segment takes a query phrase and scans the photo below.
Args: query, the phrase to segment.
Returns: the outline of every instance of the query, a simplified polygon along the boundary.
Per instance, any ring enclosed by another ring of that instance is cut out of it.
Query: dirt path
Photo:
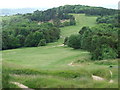
[[[93,80],[97,80],[102,81],[106,79],[103,78],[98,76],[92,75]],[[113,75],[111,70],[109,70],[111,77],[112,79],[112,74]],[[109,83],[113,83],[114,81],[111,79],[109,82]]]
[[[113,75],[111,70],[109,70],[111,77],[112,79],[112,74]],[[109,82],[109,83],[113,83],[114,81],[111,79]]]
[[[73,61],[69,64],[67,65],[71,66],[74,66]]]
[[[112,72],[113,71],[109,70],[111,77],[112,79]]]
[[[59,45],[53,46],[51,47],[61,47],[65,45],[63,44]]]
[[[16,85],[24,90],[33,90],[35,89],[31,89],[24,85],[18,82],[11,82],[11,83]]]
[[[93,80],[97,80],[102,81],[106,79],[103,78],[98,76],[92,75]]]

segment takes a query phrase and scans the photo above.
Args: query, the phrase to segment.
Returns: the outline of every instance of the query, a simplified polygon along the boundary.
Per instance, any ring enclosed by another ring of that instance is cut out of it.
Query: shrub
[[[117,54],[114,49],[113,49],[106,45],[103,45],[102,50],[102,59],[115,59],[117,56]]]
[[[63,23],[63,26],[70,26],[70,22],[66,21]]]
[[[45,39],[41,39],[38,45],[39,46],[45,46],[46,44],[46,40]]]
[[[79,49],[81,45],[81,40],[80,42],[81,38],[80,35],[71,35],[69,38],[68,42],[68,46],[71,47],[75,49]]]
[[[117,52],[113,49],[107,45],[102,45],[100,49],[100,47],[95,49],[92,53],[92,59],[94,60],[98,59],[96,60],[109,59],[113,59],[117,58]]]
[[[64,41],[64,45],[67,45],[68,43],[68,37],[65,37]]]

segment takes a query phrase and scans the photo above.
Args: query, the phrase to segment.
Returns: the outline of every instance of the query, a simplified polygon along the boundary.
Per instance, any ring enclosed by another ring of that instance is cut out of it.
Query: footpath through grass
[[[6,69],[9,74],[9,77],[8,82],[12,81],[19,82],[29,87],[30,88],[38,88],[42,87],[49,88],[76,88],[101,87],[101,88],[118,87],[117,78],[118,80],[118,72],[117,68],[110,68],[108,67],[111,65],[117,66],[117,60],[113,60],[109,61],[110,65],[105,64],[100,64],[106,62],[100,62],[96,63],[96,62],[90,60],[90,53],[86,51],[80,50],[75,50],[66,46],[61,46],[65,37],[74,34],[78,33],[80,29],[84,26],[88,26],[93,27],[96,23],[95,21],[97,17],[93,16],[86,16],[83,14],[74,14],[77,24],[76,26],[70,26],[61,28],[61,37],[58,41],[58,42],[53,43],[49,43],[47,46],[41,47],[22,48],[9,50],[2,51],[3,55],[3,69]],[[92,74],[100,76],[107,79],[104,81],[94,81],[91,76]],[[77,62],[74,66],[68,65],[72,62]],[[111,78],[113,79],[115,83],[108,83]],[[109,71],[110,69],[113,73],[113,76],[111,77]]]

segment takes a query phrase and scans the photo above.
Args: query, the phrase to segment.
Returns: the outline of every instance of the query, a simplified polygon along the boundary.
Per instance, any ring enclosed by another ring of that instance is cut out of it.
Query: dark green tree
[[[75,49],[79,49],[81,46],[81,39],[80,35],[71,35],[68,40],[68,46],[74,48]]]
[[[70,25],[76,25],[76,22],[74,17],[73,15],[70,19]]]
[[[53,20],[53,23],[55,27],[60,27],[61,23],[59,18],[57,18]]]
[[[68,43],[68,39],[70,38],[66,37],[65,36],[64,43],[62,44],[67,45]]]
[[[38,42],[38,46],[45,46],[46,44],[46,40],[45,39],[41,39],[39,43]]]

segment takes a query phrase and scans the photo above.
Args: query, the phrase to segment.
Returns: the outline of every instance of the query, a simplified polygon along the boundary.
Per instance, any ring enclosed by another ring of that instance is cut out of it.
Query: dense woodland
[[[97,20],[96,21],[97,25],[96,26],[91,28],[87,26],[84,26],[79,32],[79,34],[75,35],[71,35],[70,37],[66,37],[64,41],[64,44],[76,49],[83,49],[88,51],[91,52],[92,58],[93,60],[97,60],[115,58],[119,57],[118,50],[118,35],[119,25],[117,24],[118,20],[118,16],[117,12],[119,11],[112,9],[108,9],[100,7],[94,7],[79,5],[64,5],[66,6],[62,6],[55,8],[49,9],[44,11],[40,11],[38,10],[33,13],[29,13],[22,15],[18,15],[18,17],[13,18],[8,21],[4,20],[3,20],[2,24],[3,28],[2,37],[3,42],[2,43],[2,48],[3,50],[7,49],[11,49],[21,47],[28,47],[45,46],[47,42],[48,43],[56,41],[60,38],[60,29],[58,28],[66,26],[75,25],[76,23],[75,19],[73,15],[70,15],[70,13],[84,13],[87,15],[94,15],[98,16]],[[65,22],[61,22],[62,19]],[[53,22],[48,22],[51,20]]]
[[[54,26],[52,25],[54,24],[48,23],[44,23],[40,25],[39,26],[36,22],[32,22],[28,20],[21,17],[22,18],[18,17],[20,18],[15,18],[10,21],[9,24],[7,24],[3,25],[2,40],[4,41],[2,42],[3,46],[2,49],[11,49],[21,47],[27,47],[42,46],[46,45],[46,43],[53,42],[57,40],[58,38],[59,40],[60,29]]]
[[[68,14],[70,13],[74,13],[78,14],[81,13],[85,13],[87,15],[97,15],[102,16],[109,15],[113,15],[117,13],[117,10],[112,9],[108,9],[100,7],[93,7],[81,5],[64,5],[66,6],[62,6],[55,8],[50,9],[43,11],[38,11],[40,10],[34,11],[34,13],[25,14],[22,16],[29,18],[31,20],[38,21],[42,21],[46,22],[44,21],[49,21],[49,20],[57,18],[62,19],[69,19],[73,18],[73,16]]]

